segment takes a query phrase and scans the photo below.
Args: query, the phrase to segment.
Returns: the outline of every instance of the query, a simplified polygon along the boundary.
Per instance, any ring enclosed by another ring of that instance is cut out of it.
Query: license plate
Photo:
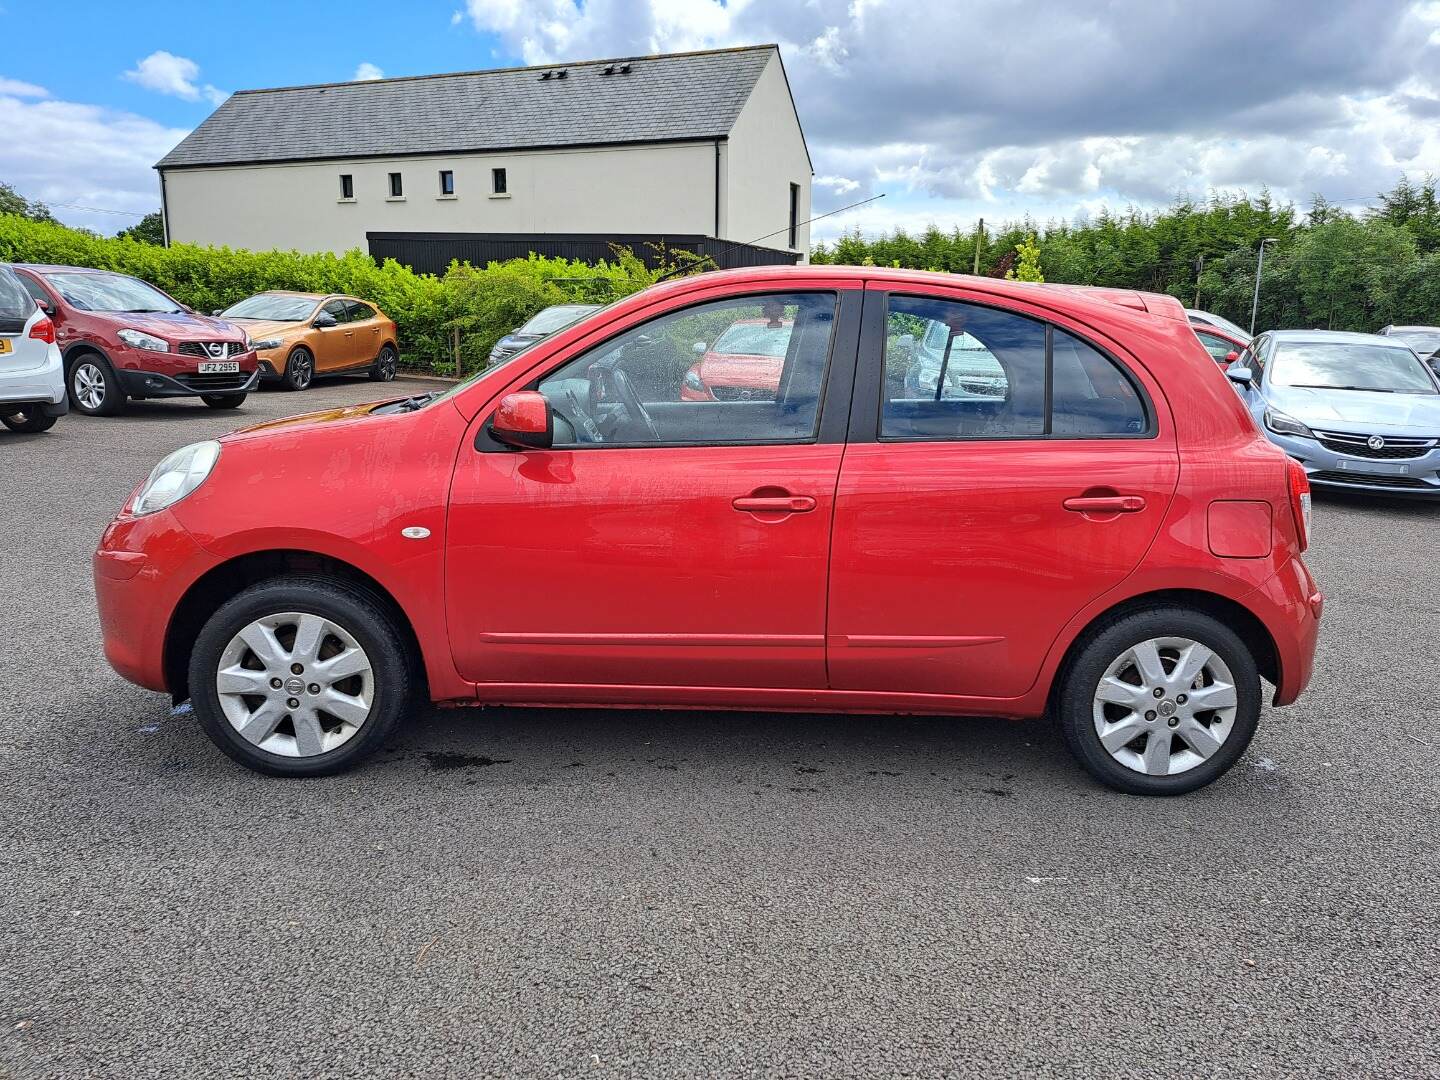
[[[1395,475],[1408,475],[1409,467],[1408,463],[1401,463],[1361,460],[1355,460],[1339,459],[1338,464],[1339,469],[1344,471],[1360,473]]]
[[[239,373],[239,361],[213,361],[211,362],[201,362],[198,367],[200,374]]]
[[[9,339],[0,337],[0,355],[4,355],[9,354],[12,350],[12,344]]]

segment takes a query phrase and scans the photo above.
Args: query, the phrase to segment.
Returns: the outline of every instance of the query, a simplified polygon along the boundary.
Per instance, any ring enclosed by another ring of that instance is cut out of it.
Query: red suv
[[[123,410],[128,399],[198,396],[212,409],[238,408],[258,382],[258,360],[243,329],[226,321],[200,315],[153,286],[124,274],[76,267],[11,264],[22,285],[53,320],[64,362],[70,405],[88,415],[115,415]]]
[[[346,768],[379,748],[414,703],[702,707],[1056,718],[1073,753],[1102,782],[1131,793],[1175,794],[1212,782],[1241,756],[1260,718],[1262,677],[1280,706],[1296,700],[1309,678],[1323,599],[1300,557],[1307,544],[1309,496],[1303,471],[1263,437],[1172,298],[868,268],[796,267],[709,273],[663,284],[619,302],[446,392],[280,420],[181,449],[159,464],[104,533],[94,562],[107,659],[133,682],[185,700],[218,747],[246,766],[277,775],[316,775]],[[685,400],[695,346],[776,309],[790,329],[775,393],[759,400]],[[944,375],[956,339],[968,356],[983,346],[993,359],[997,385],[969,393]],[[934,390],[907,390],[913,343],[940,326]]]

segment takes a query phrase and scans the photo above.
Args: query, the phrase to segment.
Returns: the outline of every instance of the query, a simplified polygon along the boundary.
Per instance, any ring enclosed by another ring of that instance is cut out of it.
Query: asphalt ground
[[[238,768],[211,746],[185,711],[114,676],[101,657],[88,560],[101,530],[130,489],[170,449],[243,423],[377,396],[366,381],[322,381],[306,394],[256,394],[237,417],[190,402],[143,403],[118,420],[67,416],[49,435],[0,437],[0,1077],[938,1076],[1440,1076],[1440,784],[1440,506],[1318,497],[1312,565],[1329,598],[1315,682],[1297,707],[1267,711],[1250,752],[1223,781],[1182,799],[1150,800],[1109,793],[1085,777],[1044,722],[623,711],[433,710],[414,717],[389,752],[347,776],[303,782],[270,780]]]

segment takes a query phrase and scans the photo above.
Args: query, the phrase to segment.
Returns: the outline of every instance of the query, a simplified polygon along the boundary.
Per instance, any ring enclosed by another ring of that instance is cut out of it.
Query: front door
[[[352,364],[354,334],[349,322],[347,301],[342,300],[330,300],[320,310],[336,319],[336,325],[318,328],[314,337],[315,367],[317,374],[344,369]]]
[[[965,301],[962,296],[909,296],[869,292],[850,438],[837,494],[828,627],[830,684],[837,689],[902,691],[998,698],[1019,697],[1033,684],[1045,655],[1067,621],[1136,568],[1158,530],[1178,479],[1178,460],[1159,389],[1072,330],[1031,315]]]
[[[697,687],[824,688],[825,592],[834,492],[841,459],[859,310],[832,291],[728,295],[631,324],[599,343],[563,356],[541,377],[525,377],[506,389],[537,388],[553,406],[554,448],[521,452],[498,445],[485,431],[495,400],[480,411],[456,469],[448,524],[447,605],[455,662],[463,676],[479,683]],[[728,382],[709,384],[701,362],[710,344],[742,320],[758,342],[742,394]]]

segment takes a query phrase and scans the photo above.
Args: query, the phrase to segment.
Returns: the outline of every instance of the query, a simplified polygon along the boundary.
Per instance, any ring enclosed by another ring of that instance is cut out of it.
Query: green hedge
[[[595,264],[535,256],[477,268],[455,263],[444,276],[418,274],[390,259],[380,266],[358,248],[341,255],[275,251],[262,252],[182,244],[160,247],[125,238],[108,238],[11,214],[0,214],[0,262],[29,262],[83,266],[123,272],[147,281],[201,312],[223,308],[257,292],[273,289],[345,293],[374,302],[397,323],[403,362],[408,367],[444,374],[455,374],[457,354],[462,371],[469,372],[482,365],[495,341],[545,306],[578,300],[606,302],[646,287],[667,271],[703,269],[695,261],[669,262],[659,271],[650,271],[634,253],[618,248],[614,261]]]

